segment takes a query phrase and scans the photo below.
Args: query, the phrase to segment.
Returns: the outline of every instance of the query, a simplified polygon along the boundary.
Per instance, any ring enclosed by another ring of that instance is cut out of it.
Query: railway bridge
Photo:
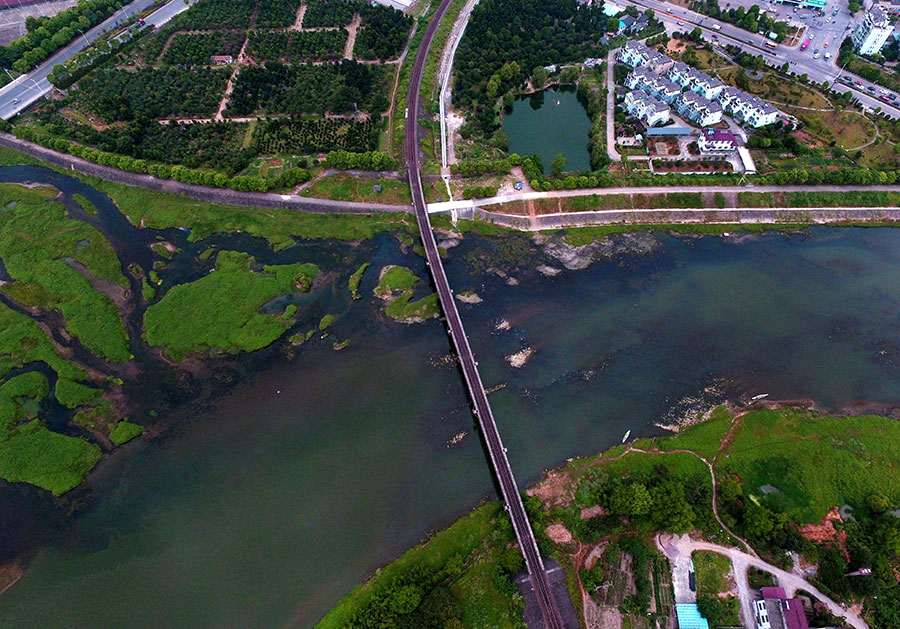
[[[408,91],[405,124],[405,149],[414,208],[428,264],[446,320],[449,332],[459,358],[465,381],[489,456],[490,462],[497,480],[521,550],[524,557],[531,585],[537,600],[544,626],[548,629],[564,629],[562,616],[552,593],[550,583],[513,474],[479,374],[477,366],[442,264],[428,214],[422,186],[419,159],[419,126],[420,90],[428,52],[435,33],[450,4],[450,0],[442,0],[427,27],[414,61]]]

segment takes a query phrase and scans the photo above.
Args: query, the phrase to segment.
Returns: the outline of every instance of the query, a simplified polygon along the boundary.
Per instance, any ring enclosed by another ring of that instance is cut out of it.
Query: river
[[[310,626],[345,593],[379,565],[474,506],[494,489],[456,368],[443,363],[449,344],[441,322],[407,326],[386,321],[371,294],[376,273],[363,279],[364,299],[351,303],[330,332],[334,338],[352,338],[346,351],[333,352],[330,340],[309,342],[292,361],[273,350],[267,358],[239,363],[245,374],[210,407],[179,406],[161,436],[134,441],[105,460],[75,497],[83,506],[70,518],[28,489],[0,491],[0,506],[19,500],[35,506],[8,526],[40,526],[47,542],[33,557],[24,577],[0,598],[0,627],[136,626]],[[626,429],[635,437],[661,433],[656,424],[733,395],[767,393],[773,398],[810,398],[829,410],[870,403],[886,411],[900,404],[900,260],[897,230],[821,228],[786,235],[687,238],[658,233],[645,235],[585,269],[545,276],[533,269],[539,263],[562,267],[517,235],[492,240],[468,236],[448,255],[447,270],[455,291],[475,290],[485,302],[461,307],[487,387],[506,384],[490,398],[521,486],[571,456],[594,453],[620,441]],[[381,236],[361,246],[374,265],[405,262],[424,275],[424,262],[400,252],[396,238]],[[349,247],[332,243],[303,243],[303,252],[320,259],[342,259]],[[528,346],[536,351],[524,368],[511,368],[505,357]],[[342,304],[343,285],[320,299]],[[519,281],[513,287],[494,271],[498,267]],[[470,434],[457,446],[447,444],[460,430]],[[2,535],[27,537],[29,533],[9,528]]]

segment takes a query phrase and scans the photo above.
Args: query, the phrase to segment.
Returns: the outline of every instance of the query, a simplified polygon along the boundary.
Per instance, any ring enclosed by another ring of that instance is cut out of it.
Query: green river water
[[[24,577],[0,598],[0,627],[311,626],[345,593],[378,566],[475,505],[494,490],[457,369],[440,361],[450,346],[440,321],[405,327],[376,317],[379,305],[370,299],[375,274],[362,281],[366,297],[337,323],[334,337],[354,339],[348,349],[335,353],[328,343],[310,343],[294,361],[278,361],[247,379],[208,412],[185,411],[160,438],[138,440],[104,462],[90,479],[92,504],[34,556]],[[732,396],[768,393],[774,398],[810,398],[832,411],[871,404],[888,413],[900,400],[900,230],[814,228],[794,235],[682,238],[659,234],[622,238],[586,269],[546,277],[533,270],[536,262],[562,266],[533,247],[519,270],[506,267],[520,283],[512,287],[478,261],[502,267],[513,246],[529,247],[523,236],[488,241],[469,236],[448,255],[447,270],[455,291],[476,290],[485,302],[461,308],[486,385],[507,384],[490,398],[521,486],[571,456],[592,453],[619,442],[629,428],[633,438],[661,432],[654,424]],[[374,258],[381,264],[398,259],[396,240],[380,238]],[[514,370],[504,357],[528,346],[536,351],[524,368]],[[470,433],[457,447],[446,442],[461,430]]]

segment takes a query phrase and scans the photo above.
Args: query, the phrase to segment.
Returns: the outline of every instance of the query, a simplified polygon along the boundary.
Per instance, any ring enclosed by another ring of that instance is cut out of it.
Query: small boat
[[[630,428],[624,435],[622,441],[623,444],[627,441],[630,435],[631,431]]]
[[[754,401],[760,400],[766,398],[770,394],[766,393],[763,393],[765,394],[760,394],[752,397],[751,400]]]

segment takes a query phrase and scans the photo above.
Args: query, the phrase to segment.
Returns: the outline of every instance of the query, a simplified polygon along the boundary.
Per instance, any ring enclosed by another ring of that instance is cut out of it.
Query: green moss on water
[[[427,319],[436,316],[439,310],[437,293],[433,293],[412,302],[414,286],[421,280],[407,268],[399,266],[390,266],[383,269],[379,282],[374,292],[379,297],[385,300],[385,313],[391,318],[400,322],[410,323]]]
[[[116,445],[121,445],[137,437],[143,433],[144,429],[142,426],[129,422],[126,420],[121,420],[110,433],[110,441]]]
[[[52,201],[35,202],[33,191],[24,191],[20,186],[0,186],[0,206],[7,207],[0,215],[0,256],[14,282],[4,285],[2,290],[16,301],[25,305],[62,312],[67,329],[89,349],[101,356],[117,362],[130,359],[124,325],[117,308],[107,296],[93,289],[86,277],[66,261],[72,261],[84,266],[91,275],[127,287],[127,281],[122,273],[121,264],[105,237],[86,223],[68,218],[64,206]]]
[[[351,292],[352,298],[357,301],[361,296],[359,293],[359,289],[364,273],[370,265],[370,262],[365,262],[351,275],[348,281],[348,286]]]
[[[86,197],[80,194],[74,194],[73,197],[76,202],[84,209],[87,214],[94,216],[98,215],[98,210],[94,204]]]
[[[30,318],[11,309],[0,302],[0,377],[12,370],[31,362],[45,362],[61,376],[73,379],[83,379],[86,375],[79,367],[59,356],[46,333]]]
[[[410,269],[400,266],[389,266],[384,269],[382,273],[375,291],[376,295],[382,297],[386,296],[395,291],[404,291],[412,289],[419,279]]]
[[[113,426],[119,418],[116,409],[110,404],[108,400],[102,400],[95,406],[87,408],[80,408],[75,414],[73,418],[74,423],[86,429],[103,431]]]
[[[321,320],[318,327],[320,331],[324,331],[330,327],[334,323],[335,319],[334,315],[330,314],[326,314]]]
[[[357,215],[304,213],[288,209],[282,210],[240,207],[194,200],[167,193],[134,188],[91,178],[82,178],[111,198],[134,225],[157,229],[186,227],[190,229],[189,241],[197,242],[217,233],[245,232],[268,240],[277,251],[295,245],[295,238],[354,240],[370,238],[378,232],[400,230],[410,232],[417,230],[413,217],[403,213]]]
[[[166,260],[170,260],[172,258],[172,254],[169,250],[164,244],[160,243],[153,243],[150,248],[158,255]]]
[[[254,258],[241,252],[223,251],[217,255],[215,271],[195,282],[174,287],[165,294],[160,301],[148,308],[145,314],[145,338],[150,345],[163,348],[166,355],[179,361],[189,352],[219,350],[228,352],[253,351],[268,345],[281,336],[291,324],[279,315],[260,314],[259,308],[276,296],[309,290],[318,273],[318,268],[310,263],[278,266],[265,266],[263,272],[259,273],[249,270]]]
[[[143,299],[148,303],[152,302],[156,296],[156,289],[148,282],[147,278],[142,278],[141,285],[142,286],[141,290]]]
[[[217,251],[213,246],[202,251],[198,257],[199,260],[204,261],[209,260]]]
[[[101,389],[92,388],[77,382],[63,378],[60,378],[57,382],[55,388],[55,396],[60,403],[68,408],[72,409],[91,404],[97,400],[102,393]]]
[[[60,495],[80,484],[100,457],[100,447],[80,438],[71,437],[50,431],[37,419],[0,435],[0,477],[10,482],[26,482],[50,491],[55,495]]]

